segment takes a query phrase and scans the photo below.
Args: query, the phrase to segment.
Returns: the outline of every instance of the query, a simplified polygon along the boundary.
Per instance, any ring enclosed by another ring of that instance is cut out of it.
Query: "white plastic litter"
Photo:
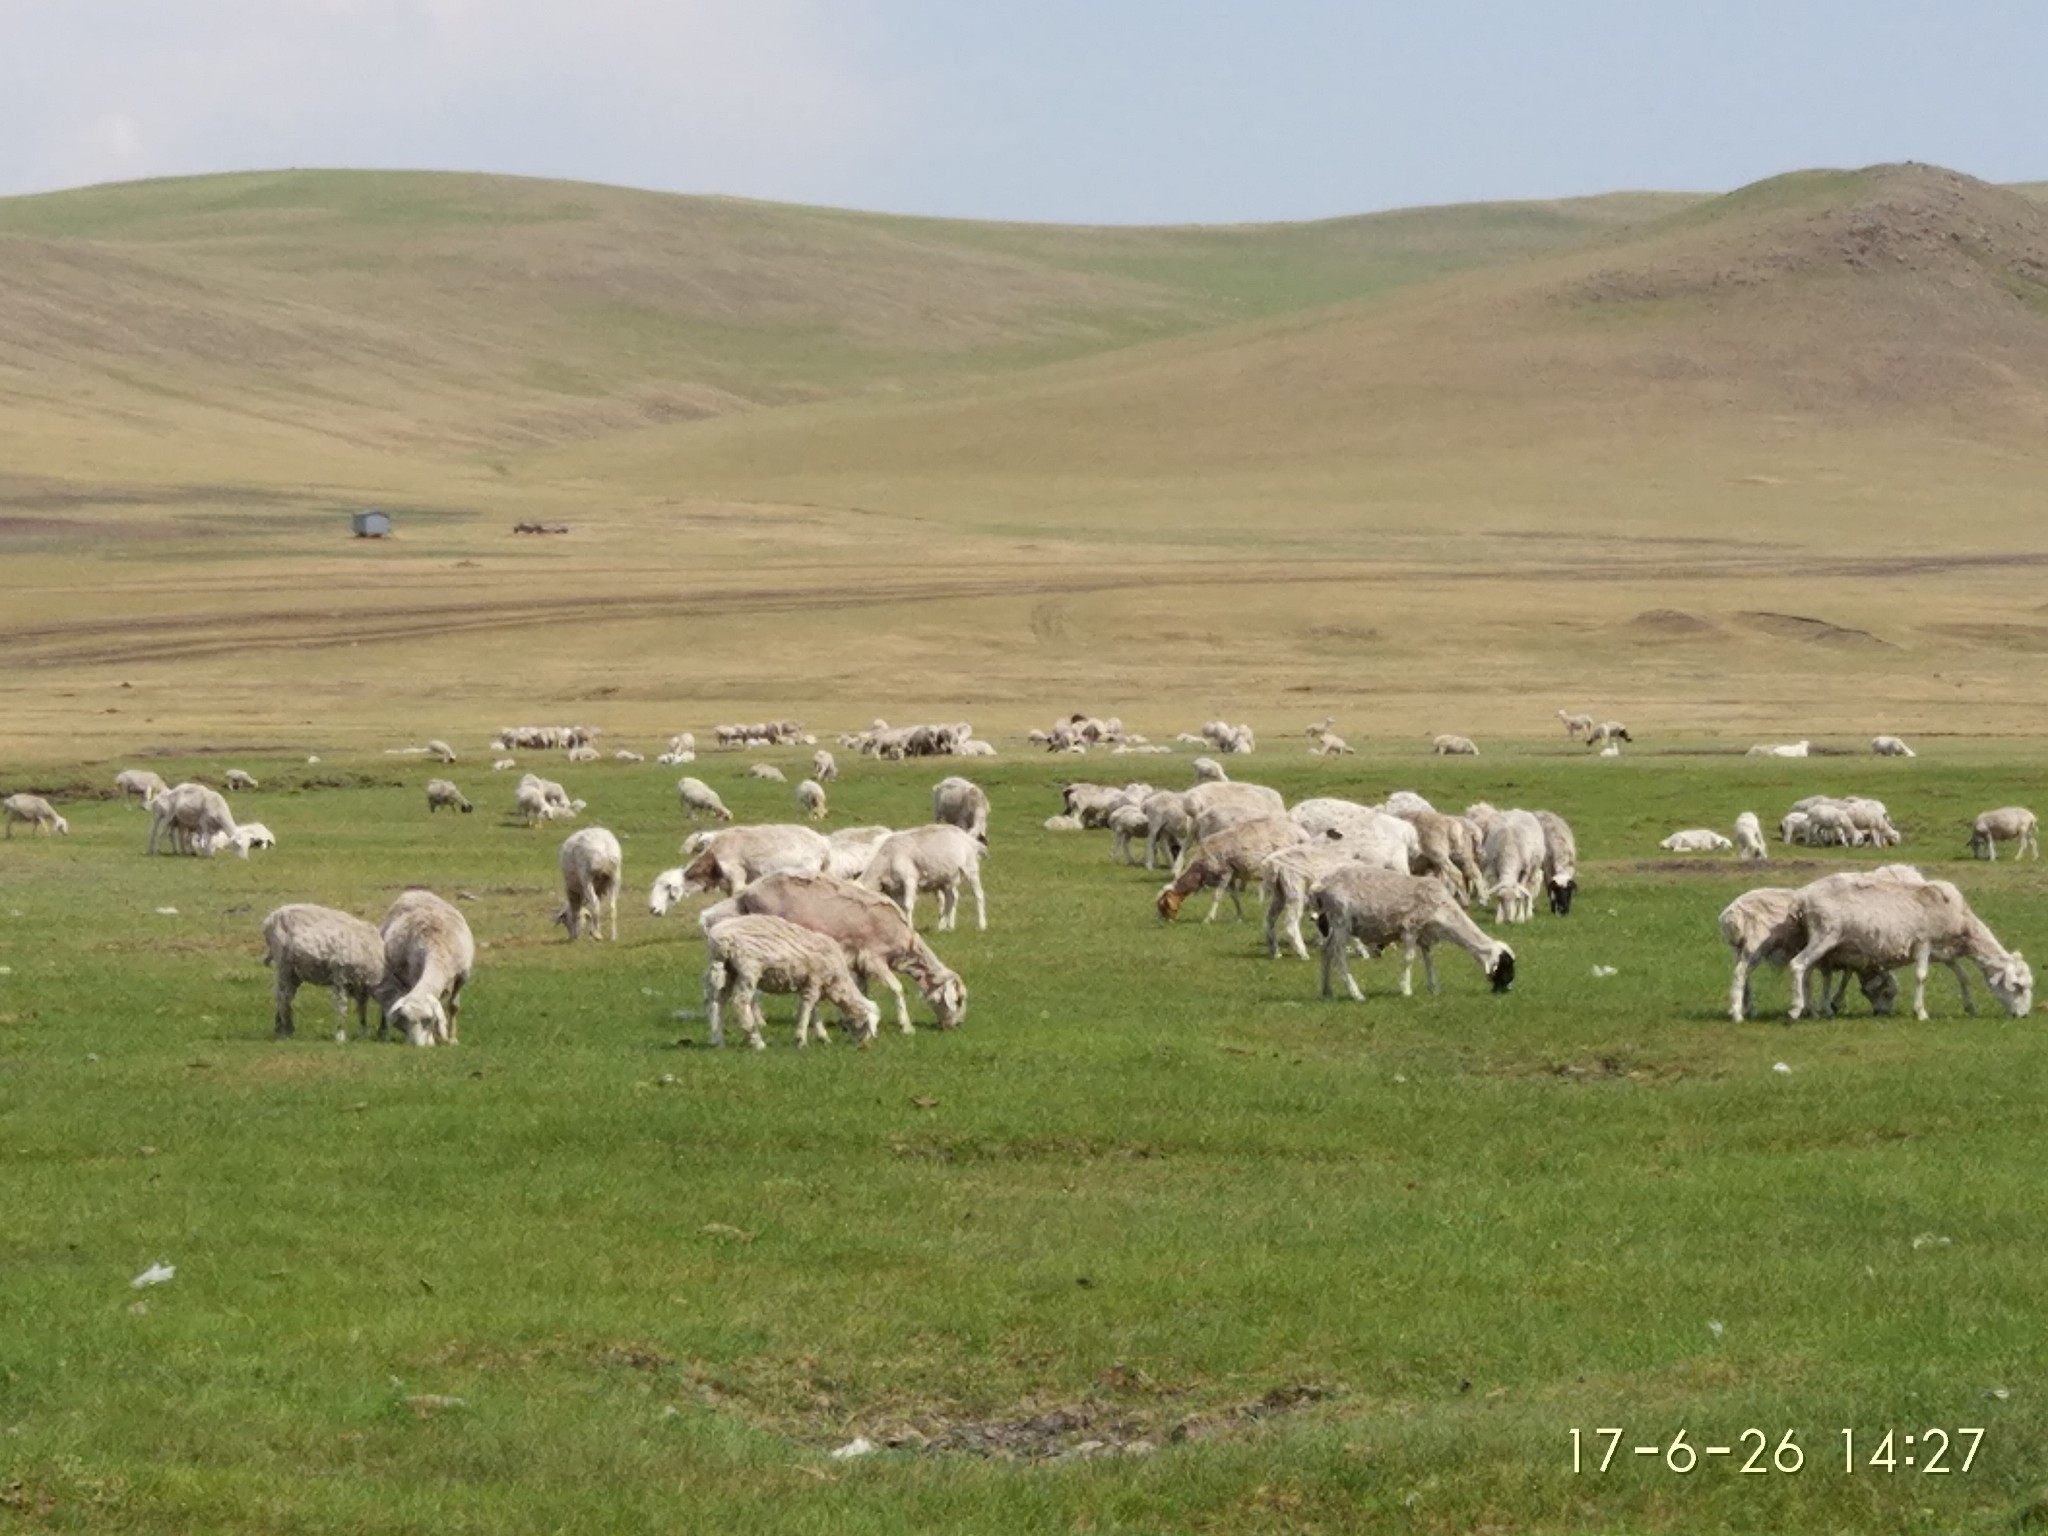
[[[1772,1070],[1777,1073],[1784,1074],[1790,1074],[1792,1070],[1787,1063],[1781,1061],[1774,1064]]]
[[[1923,1232],[1912,1239],[1911,1247],[1916,1251],[1932,1247],[1942,1247],[1951,1246],[1953,1241],[1950,1237],[1929,1232]]]
[[[1724,1336],[1725,1330],[1724,1324],[1717,1320],[1710,1320],[1706,1325],[1717,1341]]]
[[[1596,964],[1592,968],[1592,975],[1597,978],[1608,978],[1618,974],[1618,968]]]
[[[879,1448],[865,1437],[857,1437],[851,1441],[831,1451],[828,1455],[835,1460],[848,1460],[866,1456],[875,1452]]]
[[[171,906],[160,906],[154,909],[157,915],[179,915],[177,907]]]
[[[153,1264],[131,1281],[131,1288],[141,1289],[167,1283],[174,1278],[176,1271],[175,1266],[165,1264],[159,1261]]]

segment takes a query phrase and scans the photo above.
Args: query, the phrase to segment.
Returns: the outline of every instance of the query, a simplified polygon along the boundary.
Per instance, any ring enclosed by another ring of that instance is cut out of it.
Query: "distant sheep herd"
[[[1432,951],[1445,944],[1469,953],[1495,992],[1508,992],[1518,975],[1516,950],[1474,921],[1475,908],[1501,926],[1530,922],[1540,897],[1555,916],[1570,915],[1580,860],[1574,830],[1554,812],[1476,803],[1452,814],[1405,790],[1375,804],[1319,795],[1289,806],[1275,789],[1231,778],[1214,756],[1192,758],[1190,788],[1068,782],[1047,831],[1109,830],[1112,858],[1171,874],[1151,905],[1170,922],[1192,894],[1211,891],[1205,923],[1228,897],[1241,920],[1246,892],[1263,901],[1265,951],[1308,957],[1302,926],[1312,917],[1320,940],[1322,996],[1362,997],[1349,958],[1399,948],[1405,997],[1419,953],[1431,992],[1439,988]],[[913,1031],[899,975],[911,978],[941,1029],[965,1021],[968,987],[916,931],[918,897],[935,897],[938,933],[955,929],[963,895],[972,895],[977,930],[989,927],[981,866],[989,851],[990,797],[977,782],[954,774],[935,784],[929,824],[817,831],[840,767],[821,747],[791,799],[804,822],[739,825],[717,792],[696,776],[677,781],[678,809],[693,824],[679,865],[654,877],[648,907],[658,917],[691,895],[716,898],[699,916],[707,955],[702,993],[710,1043],[719,1044],[729,1014],[756,1049],[764,1046],[760,993],[797,997],[796,1044],[826,1037],[815,1012],[826,1002],[863,1045],[876,1036],[881,1011],[865,994],[878,981],[892,994],[899,1030]],[[1878,1013],[1896,1006],[1895,971],[1913,969],[1915,1016],[1925,1019],[1925,975],[1934,962],[1951,969],[1971,1009],[1964,960],[2011,1014],[2030,1011],[2032,975],[2022,956],[2001,946],[1954,885],[1902,864],[1738,896],[1720,915],[1720,934],[1734,956],[1730,1018],[1750,1016],[1750,976],[1760,964],[1790,969],[1793,1018],[1832,1013],[1852,977]],[[294,1034],[293,997],[305,983],[331,988],[341,1025],[352,1003],[363,1034],[371,999],[380,1007],[379,1039],[395,1030],[417,1045],[456,1044],[461,992],[475,968],[476,947],[461,912],[429,891],[403,893],[377,925],[311,902],[280,906],[262,922],[266,961],[275,973],[275,1033]],[[205,856],[277,846],[267,827],[237,818],[220,789],[128,768],[113,788],[150,815],[146,852]],[[559,850],[564,901],[554,917],[570,940],[617,938],[624,851],[612,831],[591,825],[571,833]],[[1811,795],[1792,803],[1776,824],[1783,845],[1892,848],[1905,838],[1881,800]],[[898,727],[880,721],[838,738],[843,751],[880,758],[995,755],[966,722]],[[1075,713],[1026,738],[1051,752],[1170,753],[1111,718]],[[1769,860],[1761,818],[1745,810],[1730,829],[1682,828],[1661,840],[1664,851]],[[2016,805],[1977,816],[1967,845],[1973,857],[2039,855],[2036,816]],[[519,727],[500,730],[490,751],[561,750],[574,762],[598,761],[597,727]],[[528,825],[580,816],[588,803],[530,771],[515,785],[510,815]],[[711,736],[724,751],[817,745],[799,720],[717,725]],[[23,792],[0,799],[8,839],[16,826],[64,836],[70,825],[45,797]],[[1568,738],[1611,756],[1634,738],[1622,722],[1558,710]],[[1255,751],[1252,727],[1214,720],[1175,739],[1227,757]],[[434,777],[424,786],[428,813],[476,808],[454,780]],[[1311,755],[1340,757],[1353,751],[1326,718],[1305,729]],[[671,736],[661,764],[695,761],[694,734]],[[1432,753],[1477,756],[1469,737],[1436,734]],[[1896,735],[1871,740],[1876,756],[1914,756]],[[233,768],[222,783],[240,794],[261,788],[252,774]],[[1806,757],[1804,742],[1752,748],[1751,755]],[[456,762],[445,741],[394,750]],[[787,782],[775,764],[751,763],[746,776]],[[613,760],[640,763],[643,754],[619,748]]]

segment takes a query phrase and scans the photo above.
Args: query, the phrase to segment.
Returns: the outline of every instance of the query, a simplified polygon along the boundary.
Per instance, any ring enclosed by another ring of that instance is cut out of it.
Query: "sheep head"
[[[678,867],[663,872],[657,876],[650,890],[649,908],[652,915],[663,917],[684,894],[684,871]]]
[[[1502,994],[1511,990],[1515,977],[1516,963],[1513,951],[1504,944],[1487,974],[1492,984],[1492,992]]]
[[[1985,979],[1993,992],[2012,1017],[2024,1017],[2031,1011],[2033,982],[2031,969],[2019,951],[2013,951],[2006,959],[1985,969]]]
[[[449,1024],[445,1010],[438,997],[408,994],[397,999],[386,1011],[387,1022],[403,1030],[408,1040],[416,1046],[424,1048],[449,1039]]]
[[[1561,876],[1550,881],[1548,885],[1549,909],[1555,914],[1561,916],[1568,915],[1578,886],[1575,877]]]

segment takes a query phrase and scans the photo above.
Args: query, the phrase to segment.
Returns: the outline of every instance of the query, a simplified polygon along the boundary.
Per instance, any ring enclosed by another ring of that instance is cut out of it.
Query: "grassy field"
[[[2005,942],[2034,950],[2048,917],[2041,867],[1953,863],[1975,810],[2025,797],[2035,758],[2002,745],[1946,746],[1911,762],[1643,754],[1604,764],[1534,740],[1471,763],[1390,754],[1313,763],[1270,741],[1245,771],[1286,791],[1547,805],[1575,821],[1586,862],[1575,912],[1508,931],[1522,964],[1507,997],[1448,951],[1441,997],[1398,998],[1387,961],[1360,967],[1366,1004],[1320,1002],[1312,965],[1265,960],[1253,925],[1156,922],[1153,876],[1108,862],[1106,836],[1042,832],[1062,775],[1141,771],[1178,786],[1186,759],[1002,760],[981,766],[995,803],[989,929],[935,936],[973,993],[963,1029],[797,1053],[774,1003],[767,1052],[703,1049],[692,912],[652,919],[640,896],[681,833],[669,770],[607,763],[551,769],[626,841],[629,889],[619,946],[570,945],[551,927],[559,834],[511,825],[509,782],[458,764],[478,814],[428,818],[417,758],[234,756],[265,783],[236,803],[281,838],[249,862],[143,858],[144,817],[99,795],[119,763],[4,770],[65,800],[71,836],[0,843],[0,1133],[9,1233],[0,1357],[0,1523],[50,1531],[1055,1530],[1773,1531],[2006,1529],[2048,1482],[2036,1223],[2045,1083],[2034,1023],[1959,1011],[1947,977],[1931,981],[1933,1018],[1782,1024],[1783,976],[1760,979],[1761,1022],[1729,1024],[1715,913],[1755,878],[1725,859],[1669,860],[1658,837],[1821,790],[1880,794],[1933,874],[1956,877]],[[274,1041],[257,927],[275,903],[314,899],[374,916],[412,880],[460,897],[482,947],[456,1050],[329,1040],[325,997],[301,993],[299,1039]],[[834,794],[835,824],[921,820],[937,766],[856,764]],[[1685,1475],[1624,1452],[1606,1473],[1572,1471],[1570,1430],[1607,1426],[1640,1443],[1739,1446]],[[1870,1467],[1883,1430],[1984,1429],[1968,1474]],[[744,819],[779,819],[787,789],[740,780],[737,754],[698,765]],[[1741,1475],[1749,1427],[1803,1447],[1802,1470]],[[1760,872],[1788,884],[1869,856],[1839,850]],[[167,777],[226,768],[217,758],[158,761]],[[884,1449],[848,1463],[826,1453],[859,1435]],[[154,1261],[177,1266],[167,1286],[129,1286]],[[1864,1465],[1842,1471],[1843,1428]]]

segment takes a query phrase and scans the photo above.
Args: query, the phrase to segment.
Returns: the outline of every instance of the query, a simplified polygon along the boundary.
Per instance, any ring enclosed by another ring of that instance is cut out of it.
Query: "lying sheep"
[[[692,822],[698,820],[700,815],[709,815],[720,822],[731,822],[733,817],[716,792],[700,780],[686,775],[678,780],[677,788],[681,807]]]
[[[1732,850],[1735,844],[1727,837],[1710,829],[1684,829],[1669,835],[1659,845],[1663,850],[1682,853]]]
[[[382,1039],[390,1026],[397,1026],[415,1046],[458,1043],[459,996],[474,970],[475,944],[467,922],[456,908],[430,891],[415,889],[404,892],[392,905],[380,926],[386,953],[386,994],[394,994],[386,1006],[377,1038]]]
[[[116,775],[115,786],[125,801],[131,799],[146,808],[167,791],[169,787],[161,777],[151,770],[127,769]]]
[[[793,799],[796,806],[808,820],[825,820],[829,814],[826,793],[822,785],[811,779],[805,779],[798,784],[793,792]]]
[[[1766,756],[1786,758],[1804,758],[1809,755],[1810,741],[1803,740],[1796,743],[1771,745],[1758,745],[1750,747],[1746,755],[1753,756]]]
[[[471,814],[475,807],[452,781],[436,778],[426,782],[425,793],[430,815],[442,808],[453,808],[464,814]]]
[[[963,980],[936,956],[894,901],[859,884],[825,874],[768,876],[729,901],[735,913],[778,916],[838,942],[862,988],[878,980],[893,994],[899,1028],[903,1034],[914,1033],[902,988],[895,975],[899,971],[914,979],[941,1029],[955,1029],[966,1018],[967,996]]]
[[[384,988],[386,972],[385,941],[377,928],[348,913],[313,904],[297,903],[275,908],[262,923],[266,961],[275,971],[274,1029],[279,1038],[294,1035],[293,1000],[301,983],[332,987],[339,1028],[345,1028],[348,1004],[353,999],[357,1012],[357,1035],[367,1032],[367,1002]]]
[[[767,763],[754,763],[747,768],[745,776],[752,779],[783,783],[787,782],[785,773],[775,765]]]
[[[1309,900],[1323,939],[1322,997],[1333,997],[1332,969],[1339,971],[1354,1002],[1364,998],[1351,974],[1346,950],[1353,939],[1374,951],[1398,943],[1405,953],[1400,995],[1412,996],[1412,969],[1417,950],[1421,951],[1430,992],[1439,991],[1432,952],[1435,945],[1448,942],[1471,954],[1497,993],[1507,993],[1515,980],[1515,955],[1509,946],[1483,933],[1438,879],[1348,865],[1328,875],[1313,888]]]
[[[2023,807],[2012,806],[1982,813],[1975,820],[1969,844],[1971,856],[1996,862],[1998,840],[2017,841],[2016,859],[2023,856],[2031,847],[2035,860],[2040,858],[2037,835],[2038,823],[2035,814]]]
[[[561,846],[559,860],[566,900],[552,920],[565,928],[572,943],[587,931],[593,939],[602,938],[602,920],[605,908],[609,905],[612,941],[617,942],[617,900],[622,878],[623,852],[616,835],[601,827],[586,827],[570,835]]]
[[[986,905],[978,864],[987,851],[984,845],[962,829],[946,824],[932,824],[893,833],[877,846],[860,883],[895,900],[913,924],[916,895],[924,891],[936,891],[940,909],[938,929],[945,932],[955,926],[961,884],[972,889],[976,905],[978,930],[986,930]]]
[[[1452,734],[1440,734],[1432,737],[1431,750],[1434,755],[1458,755],[1475,756],[1479,755],[1477,746],[1468,737]]]
[[[42,834],[68,835],[68,822],[45,798],[25,792],[10,795],[0,800],[0,811],[5,813],[5,837],[11,838],[13,826],[18,823],[33,826]]]
[[[569,747],[565,754],[567,760],[574,763],[591,763],[599,760],[600,754],[598,747],[586,743]]]
[[[880,1008],[860,992],[839,944],[823,935],[774,915],[738,915],[717,924],[707,934],[707,964],[703,992],[711,1046],[723,1046],[721,1006],[733,1008],[753,1049],[765,1049],[759,992],[798,994],[797,1045],[806,1046],[813,1016],[821,997],[833,1003],[847,1028],[865,1043],[876,1035]],[[821,1044],[827,1038],[821,1024],[817,1031]]]

